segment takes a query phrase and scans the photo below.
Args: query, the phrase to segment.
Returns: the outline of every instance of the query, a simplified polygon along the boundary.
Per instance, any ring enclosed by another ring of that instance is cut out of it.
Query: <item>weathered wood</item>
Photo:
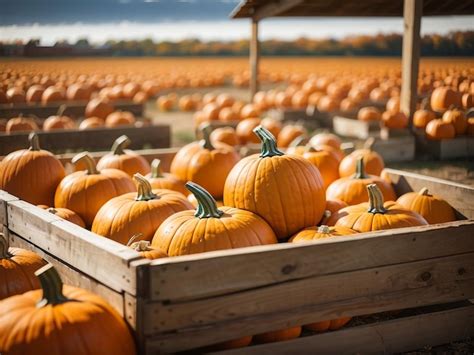
[[[249,83],[250,93],[250,101],[252,102],[254,96],[259,89],[259,59],[260,55],[259,50],[258,25],[258,20],[252,20],[251,25],[250,53],[249,59],[250,63],[250,79]]]
[[[289,243],[267,246],[261,246],[176,257],[152,261],[150,265],[150,299],[174,301],[196,299],[230,293],[275,284],[289,280],[295,280],[314,276],[360,269],[469,252],[474,250],[474,221],[457,221],[444,224],[440,233],[440,225],[434,225],[374,232],[348,237],[338,237],[321,240],[317,243],[303,244],[293,244]]]
[[[7,204],[9,202],[16,201],[20,200],[17,197],[10,194],[3,190],[0,190],[0,225],[5,225],[5,227],[8,223]]]
[[[386,173],[391,180],[398,197],[399,196],[407,192],[420,190],[424,187],[428,188],[431,193],[438,195],[448,201],[457,211],[468,219],[474,219],[474,187],[423,175],[392,169],[385,169]]]
[[[380,122],[376,121],[367,122],[341,116],[337,115],[333,117],[333,128],[335,133],[342,136],[347,137],[352,137],[362,139],[366,139],[372,136],[378,136],[380,133]]]
[[[128,266],[131,262],[141,258],[140,254],[125,246],[103,237],[97,235],[62,219],[44,210],[23,201],[7,202],[8,220],[8,228],[12,231],[41,249],[107,286],[119,292],[126,291],[133,295],[137,292],[136,275],[136,270]]]
[[[266,3],[256,8],[251,17],[255,20],[260,20],[269,17],[276,16],[289,10],[302,3],[303,3],[303,0],[281,0],[276,2],[274,1]]]
[[[400,110],[406,114],[410,119],[410,127],[412,117],[416,109],[418,80],[418,75],[420,52],[420,34],[421,20],[423,8],[423,0],[404,0],[404,29],[402,55],[402,84],[400,98]]]
[[[107,128],[100,128],[88,130],[62,130],[47,132],[41,131],[37,132],[41,147],[46,150],[54,152],[70,150],[78,151],[89,150],[95,151],[109,149],[117,137],[123,135],[127,135],[132,141],[129,149],[156,148],[166,148],[170,146],[170,127],[167,125],[153,125],[139,128],[131,126],[129,127]],[[29,133],[22,132],[11,134],[0,134],[0,155],[5,155],[13,151],[29,147],[28,137]]]
[[[417,132],[415,136],[416,140],[416,145],[417,155],[424,156],[434,159],[439,159],[441,160],[457,158],[467,158],[473,156],[474,137],[462,136],[456,137],[452,139],[438,140],[431,140],[427,138],[425,132]]]
[[[386,163],[396,162],[411,161],[415,158],[415,138],[410,135],[404,136],[392,137],[386,140],[382,139],[376,139],[372,147],[372,149],[381,155]]]
[[[302,354],[306,353],[319,354],[387,354],[400,353],[420,349],[426,346],[434,346],[450,343],[454,341],[467,339],[474,335],[474,306],[466,306],[457,308],[369,324],[342,329],[338,331],[308,336],[284,342],[259,345],[238,349],[219,352],[214,354],[236,355],[267,354]]]

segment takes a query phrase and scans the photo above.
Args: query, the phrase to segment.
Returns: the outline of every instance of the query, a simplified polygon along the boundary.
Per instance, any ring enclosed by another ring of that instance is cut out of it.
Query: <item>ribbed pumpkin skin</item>
[[[456,217],[453,209],[449,204],[449,203],[435,195],[424,195],[418,192],[409,192],[398,198],[397,203],[408,209],[418,213],[426,219],[429,224],[443,223],[448,222],[455,221]]]
[[[130,150],[124,150],[124,154],[117,154],[109,153],[105,155],[98,161],[97,166],[98,170],[107,169],[117,169],[126,172],[129,176],[133,176],[136,172],[146,176],[150,171],[150,165],[146,159],[141,156]]]
[[[85,228],[85,223],[79,215],[73,211],[66,208],[58,208],[54,209],[48,209],[48,212],[52,213],[57,216],[77,225],[83,228]]]
[[[260,343],[260,344],[277,342],[289,340],[297,338],[301,335],[302,330],[302,326],[296,326],[291,328],[280,330],[268,332],[256,335],[254,335],[253,339],[255,343]]]
[[[316,332],[322,332],[330,330],[337,330],[341,328],[349,322],[352,318],[350,317],[345,317],[341,318],[332,320],[317,322],[309,324],[303,326],[303,328]]]
[[[302,229],[313,225],[321,220],[324,212],[326,199],[321,174],[312,164],[301,157],[285,155],[261,158],[257,154],[242,159],[231,171],[226,181],[224,191],[224,204],[254,212],[266,220],[272,228],[279,239],[284,239]]]
[[[187,196],[189,192],[184,186],[184,182],[178,179],[174,175],[167,173],[163,173],[163,177],[155,177],[157,178],[152,177],[148,174],[146,177],[150,183],[153,189],[165,189],[175,191]]]
[[[343,227],[328,227],[329,231],[326,233],[320,231],[319,227],[312,226],[314,227],[309,227],[302,230],[291,237],[288,242],[296,243],[309,241],[331,237],[338,236],[342,236],[354,234],[357,232],[349,228]]]
[[[327,210],[333,214],[340,210],[340,209],[344,208],[348,206],[348,204],[341,200],[337,199],[331,199],[333,200],[328,199],[326,202],[326,210]]]
[[[383,159],[378,153],[372,150],[368,149],[358,149],[342,159],[339,166],[339,176],[344,177],[350,176],[355,173],[356,169],[356,161],[359,156],[363,156],[364,161],[364,165],[365,171],[369,174],[379,176],[384,168],[385,167]]]
[[[369,175],[367,178],[361,179],[355,179],[351,177],[344,177],[337,180],[328,187],[326,194],[327,199],[339,199],[345,202],[350,206],[359,204],[368,201],[368,197],[366,187],[368,184],[375,183],[379,187],[383,195],[385,201],[396,201],[396,195],[391,185],[377,176],[373,175]]]
[[[80,289],[64,285],[63,292],[66,297],[75,300],[57,305],[48,305],[37,309],[37,302],[41,299],[43,291],[39,290],[30,291],[21,295],[11,297],[0,302],[0,353],[5,354],[34,354],[38,355],[67,354],[82,355],[99,354],[130,355],[135,354],[135,346],[126,324],[117,312],[100,297]]]
[[[304,153],[303,157],[316,167],[319,171],[323,179],[324,189],[326,189],[331,183],[339,178],[339,163],[338,159],[333,155],[335,154],[322,150],[318,151],[309,151]]]

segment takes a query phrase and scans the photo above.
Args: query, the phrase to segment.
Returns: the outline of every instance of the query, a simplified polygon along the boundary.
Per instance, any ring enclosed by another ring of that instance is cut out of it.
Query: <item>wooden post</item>
[[[417,92],[417,86],[420,52],[420,29],[423,5],[423,0],[404,0],[404,31],[402,57],[402,83],[400,108],[410,119],[410,127],[413,114],[416,110]]]
[[[251,102],[255,94],[259,89],[258,76],[259,70],[259,51],[258,28],[258,20],[252,18],[252,25],[250,47],[250,80],[249,84],[250,88]]]

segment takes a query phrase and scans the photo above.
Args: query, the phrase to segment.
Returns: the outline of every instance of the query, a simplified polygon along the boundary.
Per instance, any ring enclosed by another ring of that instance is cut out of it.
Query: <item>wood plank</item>
[[[352,327],[333,332],[328,332],[300,338],[284,342],[260,345],[214,353],[215,354],[235,355],[270,354],[300,354],[304,353],[321,354],[389,354],[407,352],[423,348],[427,345],[431,347],[469,338],[474,335],[474,306],[468,306],[391,320],[365,325]]]
[[[326,307],[328,303],[353,299],[362,298],[366,299],[366,304],[359,304],[357,309],[351,315],[363,315],[372,305],[372,298],[388,293],[399,292],[456,281],[471,280],[474,287],[474,274],[465,271],[474,269],[474,253],[458,255],[360,270],[307,278],[220,296],[189,302],[164,304],[157,302],[149,304],[144,312],[145,320],[145,330],[147,334],[215,325],[224,322],[260,315],[284,312],[288,313],[296,309],[314,306],[318,304],[324,306],[325,312],[337,312],[338,309]],[[416,300],[420,306],[432,301],[423,297]],[[308,323],[327,319],[312,318],[308,313]],[[375,309],[368,313],[380,312]],[[291,302],[287,301],[291,294]]]
[[[372,147],[372,149],[381,155],[386,163],[395,162],[409,161],[413,161],[415,154],[415,138],[412,136],[401,136],[399,137],[393,137],[387,140],[380,139],[376,139]]]
[[[385,169],[386,173],[390,178],[397,194],[399,196],[407,192],[420,190],[424,187],[428,188],[431,193],[438,195],[446,200],[459,212],[466,218],[470,219],[474,219],[474,187],[432,177],[393,169]]]
[[[380,123],[375,121],[371,122],[366,122],[337,115],[333,117],[333,128],[335,133],[341,136],[348,137],[352,137],[362,139],[366,139],[372,136],[378,136],[380,133]]]
[[[8,219],[8,229],[12,231],[41,249],[104,284],[118,292],[126,291],[135,296],[137,290],[136,277],[136,270],[128,265],[133,261],[141,258],[140,254],[129,248],[116,242],[100,236],[60,218],[44,210],[23,201],[15,201],[7,203]]]
[[[278,1],[271,1],[264,4],[256,8],[252,15],[253,19],[258,20],[265,18],[276,16],[280,14],[290,10],[295,7],[303,3],[303,0],[282,0]]]
[[[6,225],[8,224],[7,203],[9,202],[16,201],[20,200],[17,197],[10,194],[3,190],[0,190],[0,225]]]
[[[250,102],[252,102],[254,96],[259,89],[259,59],[260,55],[259,51],[258,24],[258,20],[252,20],[251,25],[250,53],[249,57],[250,73],[250,80],[249,84],[250,94]]]
[[[334,237],[307,244],[281,243],[277,245],[252,247],[155,260],[150,264],[150,300],[174,301],[196,299],[220,295],[313,276],[361,269],[457,254],[474,251],[474,221],[457,221],[441,225],[434,225],[362,234],[349,237]]]
[[[89,150],[109,150],[116,138],[122,135],[127,135],[132,141],[129,149],[158,148],[166,148],[170,146],[170,125],[152,125],[138,128],[133,126],[113,128],[100,128],[88,130],[62,130],[47,132],[41,131],[37,132],[39,138],[40,144],[43,149],[55,152],[70,150],[78,151]],[[29,146],[28,137],[28,133],[20,132],[12,134],[0,134],[0,155],[5,155],[13,151],[24,149]]]
[[[62,280],[65,284],[85,289],[98,295],[105,299],[109,303],[119,312],[121,316],[124,316],[124,298],[122,293],[113,290],[92,278],[90,275],[86,275],[57,258],[53,255],[37,247],[30,242],[14,233],[10,232],[9,237],[10,246],[30,250],[38,254],[49,263],[53,264],[60,274]],[[134,323],[132,322],[130,324],[134,329]]]

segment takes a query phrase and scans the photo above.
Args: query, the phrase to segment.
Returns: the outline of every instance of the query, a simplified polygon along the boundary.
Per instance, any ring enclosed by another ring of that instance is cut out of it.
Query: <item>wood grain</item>
[[[372,136],[378,136],[380,133],[380,122],[366,122],[337,115],[333,118],[333,126],[334,132],[341,136],[348,137],[352,137],[362,139],[366,139]]]
[[[381,155],[386,163],[395,162],[412,161],[415,157],[415,138],[409,134],[405,136],[401,136],[391,137],[388,139],[376,139],[372,147],[372,149]]]
[[[7,208],[7,203],[10,202],[16,201],[20,200],[17,197],[10,194],[3,190],[0,190],[0,225],[7,225],[8,221]]]

